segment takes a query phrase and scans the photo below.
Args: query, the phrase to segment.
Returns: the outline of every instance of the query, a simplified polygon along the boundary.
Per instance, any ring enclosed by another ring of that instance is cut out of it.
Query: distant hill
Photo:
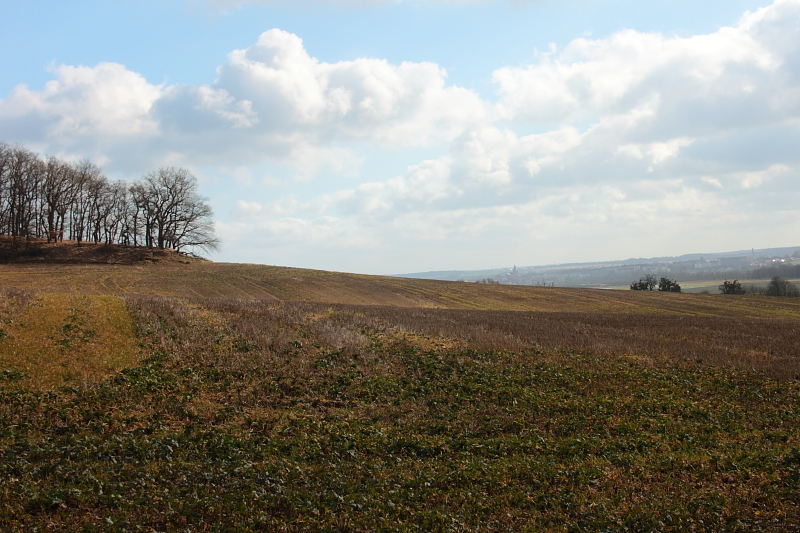
[[[785,257],[800,251],[800,246],[741,250],[736,251],[703,253],[692,253],[679,256],[668,256],[645,258],[631,258],[622,260],[593,262],[555,264],[532,266],[516,266],[517,271],[522,275],[530,276],[538,274],[542,283],[546,283],[549,278],[554,278],[556,273],[562,274],[566,271],[583,271],[608,269],[616,267],[635,266],[647,267],[651,266],[655,269],[661,265],[699,260],[708,260],[737,257],[760,258]],[[514,267],[508,266],[499,268],[479,270],[453,270],[422,272],[394,275],[401,278],[457,281],[473,281],[502,276],[506,276]],[[563,284],[565,278],[560,276],[557,285],[568,286],[581,286],[586,285],[587,278],[578,276],[572,283]]]

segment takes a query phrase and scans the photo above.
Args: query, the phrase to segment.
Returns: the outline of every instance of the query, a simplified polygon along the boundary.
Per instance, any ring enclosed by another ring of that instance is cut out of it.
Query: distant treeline
[[[75,241],[177,249],[198,248],[210,251],[218,248],[219,241],[214,234],[212,212],[206,198],[199,195],[197,180],[184,168],[163,168],[147,174],[135,182],[109,180],[95,164],[87,160],[67,162],[53,156],[42,157],[23,146],[0,143],[0,235],[13,237],[15,242],[25,242],[31,238],[46,238],[48,242],[66,239]]]
[[[749,272],[749,279],[770,279],[775,277],[790,278],[800,278],[800,264],[791,265],[787,264],[775,264],[777,265],[764,266]]]

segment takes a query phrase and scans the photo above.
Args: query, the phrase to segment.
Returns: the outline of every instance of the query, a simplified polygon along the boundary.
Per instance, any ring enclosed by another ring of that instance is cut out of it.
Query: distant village
[[[703,256],[649,259],[632,259],[617,262],[558,265],[543,267],[513,267],[504,272],[485,277],[477,281],[516,285],[610,288],[625,285],[647,274],[653,274],[658,278],[663,276],[682,281],[695,281],[727,279],[750,279],[750,275],[766,267],[800,265],[800,247],[775,249],[753,250],[748,254],[729,255],[723,254],[708,254]]]

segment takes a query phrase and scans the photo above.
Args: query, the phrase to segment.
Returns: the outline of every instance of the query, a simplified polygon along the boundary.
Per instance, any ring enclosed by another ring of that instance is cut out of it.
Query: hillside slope
[[[263,265],[233,264],[192,261],[187,264],[173,261],[127,264],[81,264],[17,263],[0,265],[0,286],[33,289],[41,292],[129,295],[133,294],[178,297],[242,298],[249,299],[436,308],[503,310],[631,313],[656,313],[728,316],[800,317],[800,301],[765,297],[647,293],[643,292],[494,285],[362,275]]]

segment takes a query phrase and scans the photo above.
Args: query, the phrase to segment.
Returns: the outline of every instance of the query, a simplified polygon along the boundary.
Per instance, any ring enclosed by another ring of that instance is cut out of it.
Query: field
[[[745,296],[693,295],[513,287],[362,276],[275,267],[176,261],[166,257],[132,264],[1,264],[0,369],[0,527],[3,531],[659,531],[797,531],[800,526],[800,307],[791,299]]]
[[[709,293],[715,294],[719,293],[719,287],[725,280],[719,280],[717,281],[702,281],[685,283],[681,283],[683,292],[690,293],[701,293],[705,291]],[[766,290],[770,282],[770,279],[761,279],[751,280],[740,280],[744,287],[753,287]],[[787,280],[796,285],[800,284],[800,280],[792,278]]]

